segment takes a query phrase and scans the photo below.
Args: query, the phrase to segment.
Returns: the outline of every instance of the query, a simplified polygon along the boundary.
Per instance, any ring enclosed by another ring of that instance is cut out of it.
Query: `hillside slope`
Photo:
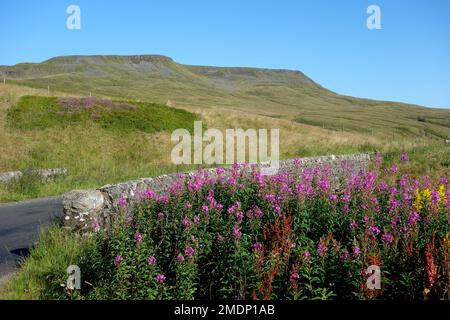
[[[56,57],[40,63],[24,63],[13,66],[0,66],[0,77],[7,78],[7,81],[38,88],[45,88],[84,95],[95,95],[115,97],[123,99],[140,99],[186,107],[211,107],[243,111],[253,114],[288,119],[301,123],[325,128],[337,131],[345,131],[390,137],[394,135],[410,137],[426,136],[438,139],[450,139],[450,109],[434,109],[400,103],[370,100],[339,95],[324,88],[299,71],[251,68],[241,68],[194,66],[180,64],[167,57],[159,55],[140,55],[138,56],[78,56]]]

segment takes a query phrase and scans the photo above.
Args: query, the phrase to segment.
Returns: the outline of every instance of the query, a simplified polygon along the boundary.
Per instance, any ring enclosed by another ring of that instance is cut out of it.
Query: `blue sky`
[[[0,65],[10,65],[21,62],[39,62],[58,55],[89,54],[164,54],[183,64],[230,66],[249,66],[300,70],[322,85],[339,93],[362,97],[406,102],[435,107],[450,107],[450,0],[316,0],[312,1],[264,0],[136,0],[121,1],[91,0],[29,0],[3,1],[0,5]],[[381,30],[370,30],[366,28],[367,6],[375,4],[381,8]],[[72,4],[78,5],[81,10],[81,30],[66,29],[67,7]]]

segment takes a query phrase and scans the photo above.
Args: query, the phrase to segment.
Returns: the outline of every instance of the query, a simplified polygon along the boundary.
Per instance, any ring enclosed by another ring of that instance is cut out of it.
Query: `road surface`
[[[61,197],[53,197],[49,198],[39,199],[16,203],[6,204],[0,204],[0,277],[16,270],[21,259],[28,254],[30,248],[36,241],[38,237],[40,229],[48,226],[58,218],[63,217],[63,211]]]

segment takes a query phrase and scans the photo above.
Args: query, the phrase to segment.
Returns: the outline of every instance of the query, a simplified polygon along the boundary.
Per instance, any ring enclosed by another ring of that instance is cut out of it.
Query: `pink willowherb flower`
[[[253,209],[253,213],[254,217],[259,219],[260,218],[263,216],[263,212],[262,211],[258,206],[254,206]]]
[[[255,243],[251,246],[253,251],[258,252],[262,251],[263,247],[263,244],[261,242],[257,242]]]
[[[385,182],[384,180],[380,182],[378,186],[378,189],[381,191],[386,191],[388,188],[388,184],[387,186],[386,180]]]
[[[411,212],[408,218],[408,224],[413,225],[415,225],[417,221],[421,220],[420,219],[420,215],[415,211],[414,211],[412,212]]]
[[[235,240],[239,239],[242,234],[241,233],[241,229],[239,225],[234,225],[232,232],[232,234]]]
[[[389,205],[388,208],[389,212],[393,212],[400,208],[401,204],[397,199],[394,198],[389,201]]]
[[[403,197],[402,197],[406,204],[409,204],[412,200],[412,195],[407,192],[406,191],[403,195]]]
[[[182,221],[182,225],[186,228],[184,229],[188,229],[189,228],[191,223],[188,217],[184,217]]]
[[[148,264],[151,266],[154,266],[156,263],[156,258],[154,256],[150,256],[148,260]]]
[[[403,188],[404,188],[408,185],[409,181],[409,177],[406,175],[404,175],[404,177],[403,175],[399,181],[399,185]]]
[[[303,259],[304,257],[305,261],[309,261],[311,257],[311,255],[309,251],[305,251],[303,254]]]
[[[240,220],[241,221],[242,221],[244,217],[244,213],[241,211],[237,211],[235,215],[236,215],[236,219]]]
[[[121,196],[118,201],[118,205],[123,208],[125,208],[127,205],[127,199],[123,196]]]
[[[394,165],[392,165],[390,169],[391,173],[395,173],[394,174],[398,172],[398,167],[395,163]]]
[[[367,190],[371,190],[375,184],[376,178],[376,176],[374,172],[372,171],[368,171],[366,174],[365,178],[364,176],[363,188]]]
[[[257,172],[255,175],[255,180],[259,187],[261,188],[265,188],[267,184],[266,183],[265,177],[261,172]]]
[[[381,239],[383,242],[388,243],[392,243],[393,239],[393,235],[389,233],[385,232],[382,236]]]
[[[158,274],[156,277],[156,281],[161,284],[164,283],[164,282],[166,279],[165,275],[163,274]]]
[[[363,218],[364,225],[365,223],[366,225],[369,221],[369,218],[366,214]]]
[[[401,162],[407,162],[408,160],[408,156],[406,152],[403,152],[401,156]]]
[[[236,212],[241,210],[241,203],[238,201],[237,200],[234,204],[227,209],[227,213],[231,215],[232,214]]]
[[[150,199],[155,199],[156,195],[155,192],[150,189],[145,190],[142,194],[143,198]]]
[[[136,232],[134,237],[134,241],[137,243],[143,242],[142,241],[142,234],[138,232]]]
[[[101,227],[100,229],[100,225],[99,223],[95,218],[92,222],[92,230],[93,228],[94,232],[96,232],[100,231]]]
[[[170,197],[167,195],[163,195],[158,198],[158,202],[162,203],[163,204],[168,204],[170,200]]]
[[[276,205],[273,207],[274,213],[279,214],[281,214],[281,210],[280,206]]]
[[[173,195],[176,196],[180,195],[181,192],[183,188],[183,178],[181,177],[180,176],[177,180],[167,187],[167,191],[168,193]]]
[[[319,255],[319,256],[323,257],[327,251],[327,247],[324,243],[320,241],[317,246],[317,251]]]
[[[193,217],[193,220],[194,224],[198,225],[200,222],[200,217],[197,215]]]
[[[184,251],[185,255],[189,257],[190,258],[192,258],[195,252],[195,251],[191,246],[187,246]]]
[[[435,205],[437,205],[439,202],[440,197],[437,191],[435,190],[434,189],[431,193],[431,203]]]
[[[327,178],[323,178],[321,180],[320,178],[319,184],[319,188],[323,191],[321,192],[326,192],[330,189],[331,185],[329,180]]]
[[[341,198],[342,202],[347,204],[350,203],[351,198],[351,194],[350,192],[346,190]]]
[[[370,227],[370,231],[372,234],[372,235],[376,236],[381,232],[379,227],[376,225],[371,225]]]
[[[236,183],[236,179],[232,177],[231,176],[228,180],[228,185],[230,186],[234,186]]]
[[[346,250],[344,250],[340,257],[341,262],[342,261],[346,261],[349,257],[349,252]]]
[[[294,273],[291,273],[290,277],[290,281],[295,281],[300,279],[300,275],[296,272],[292,272]]]
[[[121,255],[117,255],[114,260],[114,265],[117,266],[123,261],[123,257]]]
[[[329,198],[330,198],[330,201],[334,203],[337,202],[338,198],[339,197],[335,194],[331,194]]]

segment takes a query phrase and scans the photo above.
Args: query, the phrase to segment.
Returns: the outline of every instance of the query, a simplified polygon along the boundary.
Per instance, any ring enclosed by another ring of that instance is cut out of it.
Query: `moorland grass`
[[[151,133],[139,131],[124,132],[102,128],[95,120],[82,123],[72,123],[64,128],[59,125],[36,129],[19,129],[8,123],[7,118],[8,110],[15,107],[23,96],[42,96],[48,102],[47,91],[7,84],[0,87],[0,172],[33,169],[63,167],[69,171],[68,176],[55,179],[47,182],[24,179],[7,184],[0,184],[0,202],[18,201],[38,197],[62,194],[73,189],[95,188],[105,184],[114,183],[145,177],[150,177],[168,173],[197,169],[194,165],[174,166],[171,161],[170,154],[174,145],[171,141],[169,130]],[[179,107],[191,113],[200,115],[205,126],[222,130],[229,128],[280,128],[280,153],[282,159],[320,155],[343,154],[380,151],[387,154],[394,153],[398,156],[404,150],[411,154],[411,172],[418,174],[424,173],[438,175],[449,171],[450,145],[444,145],[442,140],[438,140],[427,137],[385,137],[381,134],[369,135],[357,133],[333,131],[321,127],[302,124],[285,119],[264,116],[238,111],[231,112],[226,108],[212,108],[184,105]],[[52,98],[75,96],[53,91]]]

